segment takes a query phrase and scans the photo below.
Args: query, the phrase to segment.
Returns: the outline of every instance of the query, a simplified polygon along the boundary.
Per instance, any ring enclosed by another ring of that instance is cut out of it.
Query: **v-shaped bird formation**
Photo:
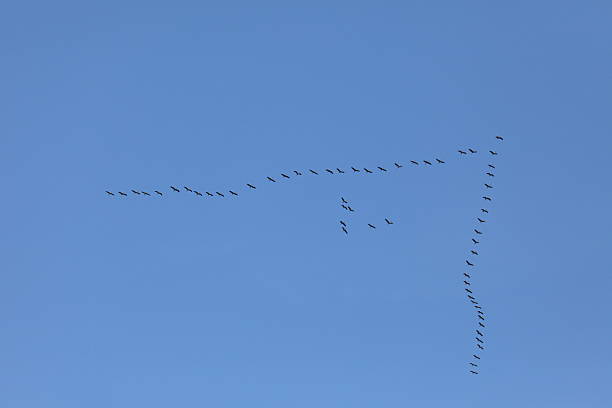
[[[481,353],[485,348],[484,334],[486,318],[482,305],[477,299],[472,282],[473,277],[478,269],[476,260],[481,254],[478,247],[484,234],[483,229],[487,225],[490,212],[489,207],[480,208],[479,214],[475,219],[476,225],[473,229],[474,234],[471,239],[472,247],[469,252],[469,258],[465,260],[466,270],[462,276],[465,294],[475,312],[475,320],[477,324],[474,330],[474,344],[477,349],[469,363],[469,373],[478,375],[481,358]],[[334,167],[319,169],[294,170],[266,176],[262,181],[273,184],[277,184],[284,180],[294,180],[304,176],[319,177],[326,175],[352,175],[388,174],[392,171],[401,171],[407,167],[399,162],[392,162],[392,165],[377,165],[369,167],[363,167],[349,166],[344,169],[339,167]],[[167,190],[170,194],[185,192],[192,194],[196,197],[209,198],[220,198],[239,197],[241,193],[259,189],[253,181],[245,184],[241,189],[235,188],[219,191],[192,188],[191,186],[169,186]],[[485,204],[490,204],[493,200],[491,192],[495,187],[491,181],[495,176],[496,165],[493,160],[499,153],[495,150],[489,150],[490,160],[484,174],[487,179],[483,184],[484,192],[482,199]],[[145,191],[130,188],[123,191],[105,191],[107,195],[121,198],[130,196],[129,191],[133,196],[144,197],[166,197],[164,190],[160,188],[151,191],[155,194]],[[438,157],[428,160],[408,160],[412,168],[436,166],[445,166],[448,162]],[[340,197],[340,205],[348,217],[356,210],[346,198]],[[476,155],[478,150],[471,148],[457,150],[459,157]],[[339,222],[341,230],[345,235],[349,235],[349,223],[344,216]],[[381,224],[385,226],[394,226],[394,221],[387,216]],[[373,231],[377,230],[377,223],[367,222],[367,227]],[[496,140],[500,142],[504,140],[502,136],[495,136]]]

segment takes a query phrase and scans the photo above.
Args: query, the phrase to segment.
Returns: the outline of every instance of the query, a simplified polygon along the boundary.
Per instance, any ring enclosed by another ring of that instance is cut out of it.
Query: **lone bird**
[[[477,150],[475,150],[470,148],[468,149],[470,153],[477,153]]]
[[[189,188],[184,186],[184,188],[186,191],[193,192],[193,190]]]
[[[484,186],[487,188],[491,189],[494,187],[486,183],[484,183]]]
[[[295,171],[294,169],[294,173],[299,176],[300,175],[302,175],[302,173],[298,171]]]
[[[331,174],[334,174],[332,170],[328,169],[325,169],[325,171]]]
[[[484,234],[482,232],[476,229],[474,229],[475,233],[480,235]]]
[[[442,164],[446,163],[444,161],[437,158],[436,157],[436,161],[441,164]]]
[[[468,153],[467,152],[460,150],[458,150],[459,153],[464,155]]]
[[[378,169],[382,171],[387,172],[387,169],[383,168],[384,167],[377,166]]]
[[[164,194],[162,193],[157,190],[154,191],[154,192],[161,196],[162,195]]]
[[[348,232],[346,228],[344,227],[342,227],[342,230],[346,233],[344,234],[348,234]]]
[[[175,192],[179,192],[181,191],[177,188],[173,186],[171,186],[172,190],[174,190]]]
[[[470,251],[471,253],[475,255],[479,255],[477,251],[471,250]]]
[[[486,172],[486,176],[487,175],[491,177],[495,177],[495,175],[494,174],[490,172]]]
[[[385,219],[386,223],[389,225],[395,224],[394,223],[386,218]]]
[[[341,220],[340,223],[342,225],[345,227],[347,226],[345,222]]]
[[[339,172],[338,173],[342,174],[346,173],[344,171],[338,168],[335,169]]]
[[[502,136],[496,136],[496,139],[500,140],[504,140]]]
[[[206,192],[207,195],[213,197],[211,196],[215,196],[213,194],[207,191]]]
[[[373,172],[366,168],[363,169],[368,173],[373,173]]]
[[[377,228],[373,225],[368,223],[368,226],[374,229],[375,229]]]
[[[119,191],[118,193],[123,196],[127,196],[127,194],[123,192]]]
[[[481,212],[485,213],[489,213],[489,211],[487,209],[481,208]]]
[[[199,191],[194,191],[195,194],[199,196],[202,196],[202,193],[198,192]]]
[[[476,244],[481,243],[479,241],[473,238],[472,239],[473,243]]]
[[[311,169],[308,170],[313,174],[317,175],[319,174],[315,171]]]
[[[272,182],[276,182],[277,181],[270,177],[268,177],[266,178]]]
[[[477,217],[477,219],[480,223],[484,223],[487,221],[480,218]]]
[[[488,164],[488,168],[489,166],[490,168],[494,169],[497,168],[493,165],[492,164]]]
[[[490,151],[492,150],[488,151],[492,154],[490,155],[497,155],[498,153],[494,151]]]
[[[469,286],[470,284],[471,286],[470,282],[469,282],[465,280],[464,279],[464,284]]]
[[[231,190],[229,190],[230,194],[237,196],[239,195],[235,192]]]
[[[218,192],[216,192],[216,194],[222,197],[225,197],[222,193]]]
[[[397,168],[401,168],[404,166],[402,165],[401,165],[396,162],[394,162],[394,164],[396,167]]]
[[[355,172],[360,172],[360,170],[356,169],[356,168],[351,166],[351,169]]]
[[[246,183],[248,184],[246,184],[249,188],[253,189],[257,189],[256,188],[254,185]]]
[[[281,173],[281,176],[285,178],[291,178],[289,176],[283,173]]]
[[[483,196],[482,198],[487,201],[492,201],[492,198],[488,196]]]
[[[109,195],[114,196],[114,193],[108,191],[104,191]]]
[[[410,162],[416,165],[418,165],[420,164],[416,161],[412,160],[410,160]]]
[[[428,161],[424,160],[423,161],[424,163],[428,165],[432,165],[432,163]]]
[[[131,192],[133,192],[135,194],[140,195],[140,192],[136,191],[132,189]]]

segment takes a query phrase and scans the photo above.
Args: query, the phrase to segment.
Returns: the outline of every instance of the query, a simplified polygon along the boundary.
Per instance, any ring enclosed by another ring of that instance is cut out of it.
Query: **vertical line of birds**
[[[475,342],[476,352],[472,355],[472,359],[469,363],[469,373],[479,375],[479,366],[481,358],[480,352],[484,350],[485,323],[486,319],[482,306],[475,296],[471,279],[476,267],[472,258],[481,255],[477,249],[483,234],[481,225],[485,224],[488,220],[490,212],[486,205],[493,200],[490,191],[494,188],[492,180],[495,176],[496,165],[494,158],[498,155],[498,151],[490,150],[491,160],[488,164],[485,173],[487,178],[484,184],[485,193],[482,197],[485,203],[476,218],[477,225],[473,230],[474,234],[471,239],[473,248],[470,251],[469,258],[465,260],[469,270],[463,273],[463,277],[464,289],[468,299],[475,310],[477,325],[475,329]],[[501,136],[495,136],[497,141],[502,141],[505,139]]]

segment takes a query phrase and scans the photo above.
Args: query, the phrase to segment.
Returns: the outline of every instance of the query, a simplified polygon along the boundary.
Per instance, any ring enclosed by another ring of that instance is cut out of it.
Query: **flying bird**
[[[338,173],[344,174],[345,172],[342,170],[338,168],[335,169],[339,172]]]
[[[313,174],[317,175],[319,174],[315,171],[311,169],[308,170]]]
[[[386,218],[385,219],[386,223],[390,225],[394,224],[394,223]]]
[[[174,190],[175,192],[179,192],[181,191],[177,188],[173,186],[171,186],[172,190]]]
[[[342,227],[342,230],[346,233],[344,234],[348,234],[348,232],[346,228],[344,227]]]
[[[341,220],[340,223],[342,225],[345,227],[347,226],[345,222]]]
[[[123,192],[121,192],[119,191],[118,193],[123,196],[127,196],[127,194]]]
[[[478,318],[482,320],[485,320],[484,317],[483,317],[480,315],[478,315]]]
[[[302,175],[302,173],[298,171],[293,170],[295,171],[293,172],[297,175]]]
[[[467,152],[460,150],[458,150],[459,153],[464,155],[468,153]]]
[[[471,370],[469,371],[473,374],[478,374],[478,372]]]
[[[140,195],[140,192],[136,191],[132,189],[131,192],[133,192],[135,194]]]
[[[465,287],[465,291],[471,294],[473,294],[473,293],[470,289],[466,288]]]
[[[476,244],[481,243],[479,241],[473,238],[472,239],[473,243]]]
[[[443,164],[446,162],[442,160],[441,160],[437,158],[436,157],[436,161],[441,164]]]
[[[475,255],[479,255],[477,251],[471,250],[470,251],[471,253]]]
[[[478,365],[474,363],[470,362],[469,364],[475,367],[478,367]]]
[[[237,196],[239,195],[237,193],[232,191],[233,190],[229,190],[230,194]]]
[[[283,173],[281,173],[281,176],[285,178],[291,178],[289,176]]]
[[[193,192],[193,190],[189,188],[184,186],[184,188],[186,191]]]
[[[354,212],[354,210],[349,206],[347,206],[347,208],[350,212]]]
[[[195,194],[199,196],[202,196],[202,193],[198,192],[199,191],[194,191]]]
[[[483,323],[479,322],[478,321],[479,326],[480,326],[484,328],[485,326]]]
[[[481,336],[484,336],[484,334],[478,330],[476,330],[477,334]]]
[[[487,188],[491,189],[494,187],[486,183],[484,183],[484,186]]]
[[[276,182],[277,181],[270,177],[268,177],[266,178],[272,182]]]
[[[476,309],[481,309],[483,308],[479,306],[475,306]]]
[[[480,223],[484,223],[487,221],[480,218],[477,217],[477,219]]]
[[[488,164],[488,168],[489,166],[490,168],[494,169],[497,168],[493,165],[492,164]]]
[[[356,168],[351,166],[351,169],[355,172],[360,172],[360,170],[356,169]]]
[[[104,191],[109,195],[114,196],[114,193],[108,191]]]
[[[468,278],[471,278],[471,276],[467,273],[463,272],[465,273],[462,274]]]
[[[471,285],[469,281],[468,283],[468,281],[464,280],[464,284],[467,285]]]
[[[368,223],[368,226],[374,229],[375,229],[377,228],[373,225]]]
[[[394,164],[396,167],[397,168],[401,168],[404,166],[402,165],[401,165],[396,162],[394,162]]]
[[[492,201],[492,198],[488,196],[483,196],[482,198],[487,201]]]
[[[470,148],[468,149],[470,153],[477,153],[477,150],[475,150]]]
[[[378,166],[377,167],[378,169],[385,172],[388,170],[382,167]]]
[[[368,173],[373,173],[373,172],[366,168],[363,169]]]
[[[334,174],[332,170],[328,169],[326,169],[324,170],[331,174]]]
[[[479,356],[474,354],[473,357],[476,359],[480,360],[481,358]]]
[[[480,314],[485,315],[483,314],[485,313],[480,310],[478,310],[477,313]]]
[[[477,343],[476,345],[479,349],[484,350],[484,346],[483,348],[480,344]]]
[[[491,177],[495,177],[495,175],[494,174],[490,172],[486,172],[486,176],[487,175]]]
[[[469,295],[467,295],[468,298],[474,300],[476,299],[472,296],[470,295]]]
[[[156,190],[154,192],[161,196],[162,195],[164,194]]]
[[[502,136],[496,136],[496,139],[500,140],[504,140]]]
[[[216,192],[216,194],[222,197],[225,197],[222,193],[218,192]]]
[[[348,201],[347,201],[342,197],[341,196],[341,201],[344,203],[348,203]]]
[[[468,264],[466,265],[473,266],[475,265],[471,263],[468,261],[468,260],[464,261]]]
[[[424,163],[430,165],[432,165],[432,163],[428,161],[424,160],[423,161]]]
[[[474,229],[475,233],[480,235],[484,234],[482,232],[476,229]]]
[[[497,155],[498,153],[494,151],[490,151],[492,150],[488,151],[493,155]]]
[[[209,196],[215,196],[213,194],[207,191],[206,190],[206,194]]]
[[[489,211],[483,208],[481,208],[481,212],[485,213],[489,213]]]
[[[348,207],[342,204],[341,203],[342,208],[346,209],[347,211],[348,209]]]
[[[143,191],[141,193],[145,195],[149,196],[151,195],[147,192]]]
[[[479,343],[483,343],[485,342],[478,337],[475,337],[475,338]]]
[[[416,165],[418,165],[420,164],[416,161],[412,160],[410,160],[410,162]]]
[[[252,189],[256,189],[257,188],[253,185],[247,183],[246,185],[250,188]]]

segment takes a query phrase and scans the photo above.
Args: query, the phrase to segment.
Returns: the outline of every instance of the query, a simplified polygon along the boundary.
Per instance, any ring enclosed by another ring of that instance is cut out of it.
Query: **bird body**
[[[348,232],[346,228],[344,227],[342,227],[342,230],[346,233],[344,234],[348,234]]]
[[[315,171],[311,169],[308,170],[313,174],[317,175],[319,174]]]
[[[338,168],[335,169],[339,172],[338,173],[344,174],[345,172],[342,170]]]
[[[490,172],[486,172],[486,176],[487,175],[491,177],[492,177],[496,176],[494,174]]]
[[[374,229],[375,229],[377,228],[373,225],[368,223],[368,226]]]
[[[464,273],[462,274],[468,278],[471,278],[471,276],[467,273]]]
[[[123,192],[118,192],[119,194],[123,196],[127,196],[127,194]]]
[[[192,189],[189,188],[184,186],[184,189],[189,192],[193,192]]]
[[[135,194],[140,195],[140,192],[136,191],[132,189],[131,192],[133,192]]]
[[[487,201],[492,201],[492,198],[488,196],[483,196],[482,198]]]
[[[216,192],[217,195],[222,197],[226,197],[221,193],[219,192]]]
[[[172,190],[174,190],[175,192],[179,192],[181,191],[177,188],[173,186],[171,186]]]
[[[366,168],[363,169],[368,173],[373,173],[373,172]]]
[[[397,167],[395,168],[401,168],[404,167],[396,162],[393,164]]]
[[[418,165],[420,164],[416,161],[412,160],[410,160],[410,162],[416,165]]]
[[[294,173],[297,175],[302,175],[302,173],[294,170]]]
[[[481,208],[481,212],[485,213],[489,213],[490,212],[486,209]]]
[[[387,172],[387,169],[383,168],[384,167],[377,166],[378,169],[382,171]]]
[[[354,210],[349,206],[347,206],[347,208],[350,212],[354,212]]]
[[[149,196],[151,195],[147,192],[143,191],[141,193],[147,196]]]
[[[436,157],[436,161],[441,164],[442,164],[446,163],[444,161],[437,158]]]
[[[230,194],[237,196],[239,195],[235,192],[231,190],[229,190]]]
[[[480,344],[477,343],[476,345],[479,349],[484,350],[484,346],[483,348]]]
[[[498,153],[494,151],[490,151],[492,150],[488,151],[492,154],[490,155],[497,155]]]
[[[470,148],[468,149],[470,153],[477,153],[477,150],[475,150]]]
[[[206,190],[206,194],[209,196],[215,196],[213,194],[207,191]]]
[[[494,187],[486,183],[484,183],[484,186],[487,188],[491,189]]]
[[[458,150],[459,153],[464,155],[468,153],[467,152],[460,150]]]
[[[199,191],[194,191],[195,194],[199,196],[202,196],[202,193],[198,192]]]
[[[351,167],[351,169],[355,172],[359,172],[361,171],[355,168],[356,167]]]
[[[465,285],[471,285],[470,282],[469,282],[465,280],[463,281]]]
[[[500,140],[504,140],[502,136],[496,136],[496,139]]]
[[[285,178],[289,178],[291,177],[283,173],[281,173],[281,176]]]
[[[393,222],[386,218],[385,219],[386,223],[390,225],[394,224]]]
[[[342,225],[345,227],[347,226],[345,222],[341,220],[340,223]]]
[[[342,197],[341,196],[341,201],[344,203],[348,203],[348,201],[347,201]]]
[[[471,370],[469,371],[473,374],[478,374],[478,372]]]
[[[426,160],[423,160],[424,163],[428,165],[432,165],[432,163]]]
[[[471,263],[468,261],[468,260],[464,261],[468,264],[466,265],[473,266],[475,265]]]
[[[470,251],[471,253],[475,255],[479,255],[477,251],[471,250]]]
[[[480,223],[484,223],[487,221],[482,219],[481,218],[477,217],[477,219]]]
[[[479,241],[473,238],[472,239],[473,243],[476,244],[481,243]]]
[[[114,196],[114,194],[113,193],[109,191],[104,191],[109,195]]]
[[[497,168],[493,165],[492,164],[488,164],[488,168],[489,166],[490,168],[494,169]]]
[[[162,195],[164,194],[162,193],[157,190],[154,191],[154,192],[161,196]]]
[[[276,180],[272,179],[274,178],[268,177],[267,178],[268,180],[272,182],[276,182]]]
[[[474,229],[474,232],[477,234],[481,235],[484,234],[480,231],[476,229]]]
[[[256,188],[254,185],[246,183],[248,184],[246,184],[249,188],[253,189],[257,189]]]
[[[325,171],[331,174],[334,174],[332,170],[330,169],[325,169]]]
[[[481,336],[484,336],[484,334],[478,330],[476,330],[477,334]]]

